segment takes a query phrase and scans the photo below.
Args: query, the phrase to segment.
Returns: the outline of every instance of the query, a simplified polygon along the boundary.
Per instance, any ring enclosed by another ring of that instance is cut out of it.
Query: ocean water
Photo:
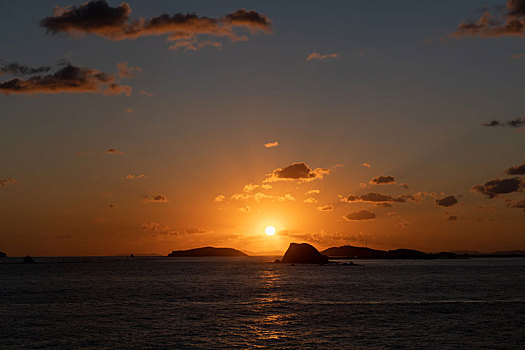
[[[525,349],[525,262],[524,258],[414,261],[357,261],[361,266],[282,265],[270,263],[270,258],[125,258],[88,258],[36,258],[37,264],[31,265],[19,264],[20,258],[0,259],[0,349],[130,349],[239,348],[404,349]]]

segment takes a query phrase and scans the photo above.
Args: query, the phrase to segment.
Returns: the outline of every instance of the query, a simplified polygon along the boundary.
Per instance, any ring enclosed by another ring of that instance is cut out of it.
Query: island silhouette
[[[491,253],[467,252],[463,251],[453,252],[428,253],[417,250],[404,248],[391,250],[382,250],[365,247],[361,247],[349,245],[328,248],[320,252],[313,246],[307,243],[291,243],[281,260],[276,260],[276,262],[289,263],[301,263],[324,264],[329,262],[328,259],[336,260],[339,259],[403,259],[410,260],[433,259],[477,258],[481,257],[485,258],[512,257],[521,257],[525,256],[525,252],[520,250],[510,251],[500,251]],[[248,257],[249,255],[236,249],[229,248],[202,247],[186,250],[179,250],[173,251],[167,256],[172,257]]]
[[[186,250],[182,250],[172,251],[167,257],[247,257],[248,255],[238,250],[231,248],[229,248],[201,247],[203,248],[197,248]]]

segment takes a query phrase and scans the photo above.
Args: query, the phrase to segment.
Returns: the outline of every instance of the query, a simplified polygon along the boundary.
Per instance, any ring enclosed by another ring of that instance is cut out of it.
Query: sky
[[[173,250],[209,246],[237,248],[249,254],[279,254],[292,242],[308,242],[320,249],[347,244],[382,249],[411,248],[429,252],[465,250],[488,251],[525,249],[525,103],[523,85],[525,74],[525,0],[465,1],[161,1],[32,1],[0,2],[0,250],[10,255],[58,256],[134,254],[167,254]],[[267,225],[277,228],[274,236],[264,234]]]

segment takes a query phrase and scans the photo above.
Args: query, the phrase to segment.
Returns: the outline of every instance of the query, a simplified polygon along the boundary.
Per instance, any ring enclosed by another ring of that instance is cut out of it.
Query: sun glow
[[[267,226],[265,229],[265,234],[269,236],[271,236],[275,235],[276,231],[276,230],[274,226]]]

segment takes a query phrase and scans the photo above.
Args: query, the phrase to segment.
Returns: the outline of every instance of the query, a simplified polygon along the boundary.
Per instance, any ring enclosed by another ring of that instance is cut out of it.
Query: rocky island
[[[247,257],[248,255],[238,250],[231,248],[229,248],[201,247],[203,248],[197,248],[186,250],[182,250],[172,251],[167,257]]]
[[[426,259],[449,258],[457,258],[456,254],[447,252],[433,253],[426,253],[421,251],[409,249],[399,249],[386,251],[373,249],[366,247],[357,247],[349,245],[345,245],[345,246],[329,248],[321,252],[325,255],[333,259],[340,258],[367,259]]]
[[[312,264],[325,264],[329,262],[328,257],[320,253],[316,248],[309,244],[305,243],[300,244],[296,243],[290,243],[289,247],[280,262],[283,263],[289,263]]]

